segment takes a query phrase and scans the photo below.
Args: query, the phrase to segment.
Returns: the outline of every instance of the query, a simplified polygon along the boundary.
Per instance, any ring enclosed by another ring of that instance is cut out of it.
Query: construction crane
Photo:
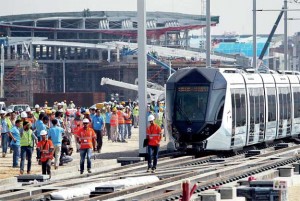
[[[124,82],[113,80],[112,79],[103,77],[101,80],[101,85],[105,85],[105,84],[119,87],[127,89],[131,89],[132,90],[138,91],[138,85],[132,84],[131,84]],[[147,92],[151,100],[152,101],[156,101],[160,100],[164,98],[164,90],[160,90],[147,87]],[[152,84],[153,86],[153,83],[149,83]]]

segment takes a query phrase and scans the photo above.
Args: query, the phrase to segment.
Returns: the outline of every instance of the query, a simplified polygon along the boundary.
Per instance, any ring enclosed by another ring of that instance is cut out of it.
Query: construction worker
[[[133,102],[133,118],[134,128],[137,128],[138,127],[139,115],[139,107],[137,102]]]
[[[83,127],[82,127],[79,129],[76,138],[77,136],[77,141],[80,145],[80,174],[83,174],[84,170],[84,164],[85,158],[87,155],[87,167],[88,173],[91,173],[91,162],[92,150],[96,148],[96,135],[93,129],[88,126],[88,124],[91,122],[86,118],[84,119],[83,120]]]
[[[34,116],[37,121],[39,118],[40,110],[39,112],[40,108],[40,107],[37,103],[35,106],[35,111],[33,112],[33,116]]]
[[[117,142],[118,132],[117,133],[118,125],[118,120],[117,109],[114,107],[112,110],[111,118],[110,118],[111,134],[111,138],[112,142]]]
[[[111,131],[110,127],[111,129],[110,122],[111,116],[112,112],[111,112],[109,107],[106,108],[105,117],[105,125],[106,131],[108,138],[108,140],[111,140]]]
[[[147,152],[148,154],[148,167],[147,172],[150,172],[151,169],[154,174],[156,169],[157,164],[159,149],[160,142],[162,137],[162,131],[160,126],[155,123],[154,122],[155,118],[154,115],[150,114],[148,117],[149,126],[147,128],[146,132],[147,136],[146,137],[148,140]],[[153,164],[152,162],[153,159]]]
[[[101,117],[100,109],[98,109],[96,110],[96,114],[93,118],[91,124],[92,124],[92,128],[93,128],[96,134],[97,140],[97,150],[99,154],[101,151],[102,146],[103,142],[103,138],[102,133],[103,135],[104,121],[102,115]]]
[[[67,107],[70,109],[75,109],[75,105],[71,99],[69,106]]]
[[[12,139],[11,144],[11,148],[13,151],[13,168],[18,168],[18,162],[20,154],[20,131],[19,131],[21,120],[16,120],[15,124],[11,130],[10,129],[11,136],[10,136]]]
[[[118,142],[128,142],[125,139],[125,115],[123,111],[123,108],[125,108],[121,105],[119,105],[117,113],[118,117],[118,130],[119,134],[118,138]]]
[[[57,119],[53,119],[52,122],[53,128],[52,126],[49,130],[49,139],[51,139],[53,143],[54,147],[55,160],[54,165],[55,165],[55,169],[58,169],[61,152],[62,138],[62,137],[64,133],[64,129],[58,126],[58,121]]]
[[[33,144],[35,137],[32,130],[30,129],[31,125],[29,122],[25,121],[23,123],[23,130],[22,128],[20,132],[21,140],[20,138],[21,153],[21,157],[20,172],[21,176],[24,172],[24,166],[25,158],[27,158],[27,174],[30,174],[31,172],[31,162],[32,158]]]
[[[126,106],[125,109],[125,140],[127,136],[129,140],[131,138],[131,134],[132,118],[132,114],[129,106]]]
[[[3,110],[0,111],[1,121],[1,137],[2,153],[2,157],[6,157],[7,150],[9,141],[9,132],[10,134],[9,124],[6,117],[5,118],[6,112]]]
[[[51,162],[53,158],[54,148],[53,144],[51,140],[52,139],[47,139],[47,132],[46,130],[42,130],[40,133],[42,140],[38,142],[37,147],[40,150],[41,156],[40,160],[42,165],[42,174],[44,175],[48,174],[51,179]]]

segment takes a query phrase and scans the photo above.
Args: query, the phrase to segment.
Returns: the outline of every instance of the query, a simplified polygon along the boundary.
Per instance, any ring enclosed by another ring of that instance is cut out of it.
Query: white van
[[[27,108],[29,108],[31,107],[27,104],[17,104],[13,105],[8,106],[7,110],[8,109],[11,109],[13,111],[21,111],[19,110],[23,111],[26,111]]]
[[[5,102],[0,102],[0,110],[6,110],[6,106]]]

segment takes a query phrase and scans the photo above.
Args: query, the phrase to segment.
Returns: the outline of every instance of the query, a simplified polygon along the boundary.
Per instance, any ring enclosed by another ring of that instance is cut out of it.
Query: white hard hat
[[[152,115],[149,115],[148,117],[148,121],[152,121],[156,118]]]
[[[31,111],[30,107],[27,107],[26,110],[26,112],[31,112]]]
[[[40,107],[37,103],[35,106],[36,109]]]
[[[57,106],[62,106],[62,104],[60,103],[58,103]]]
[[[3,110],[0,110],[0,114],[5,114],[7,113]]]
[[[51,112],[54,113],[57,111],[54,109],[52,109]]]
[[[63,109],[59,109],[58,112],[63,113],[64,112]]]
[[[47,131],[46,130],[42,130],[40,133],[41,137],[43,135],[47,135]]]
[[[45,111],[43,110],[41,110],[40,113],[45,113]]]
[[[85,118],[84,120],[83,118],[83,123],[89,123],[89,119]]]
[[[7,112],[8,113],[12,113],[13,112],[12,109],[8,109]]]
[[[24,110],[22,113],[21,111],[21,118],[27,118],[27,114]]]

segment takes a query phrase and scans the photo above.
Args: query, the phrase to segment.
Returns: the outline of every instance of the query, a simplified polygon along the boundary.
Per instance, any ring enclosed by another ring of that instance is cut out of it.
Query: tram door
[[[248,122],[249,123],[248,142],[247,144],[249,145],[264,141],[265,129],[265,108],[264,91],[262,87],[258,87],[254,88],[248,88],[249,94],[249,106],[248,104],[249,110],[249,118],[250,118]]]
[[[300,134],[300,88],[298,87],[294,87],[292,88],[293,92],[293,96],[294,108],[293,106],[294,111],[292,133],[292,135],[296,135]]]
[[[278,87],[278,101],[279,113],[278,126],[277,130],[278,130],[277,134],[277,138],[281,138],[292,135],[291,134],[291,97],[290,88],[288,87]]]
[[[247,126],[246,128],[247,117],[246,96],[246,94],[245,89],[231,89],[231,93],[232,111],[232,123],[231,148],[243,146],[245,146],[246,140]]]
[[[267,87],[266,89],[267,107],[267,116],[266,129],[266,133],[265,140],[268,141],[274,140],[276,138],[277,118],[277,108],[276,99],[277,101],[276,95],[276,91],[275,87]]]

